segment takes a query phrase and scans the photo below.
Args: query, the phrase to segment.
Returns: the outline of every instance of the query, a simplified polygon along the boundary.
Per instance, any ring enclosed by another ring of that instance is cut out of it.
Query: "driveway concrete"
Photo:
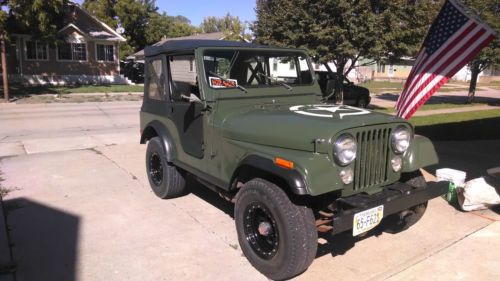
[[[17,267],[17,280],[267,280],[247,262],[239,247],[232,217],[233,206],[193,181],[188,182],[193,192],[179,199],[159,200],[150,190],[144,167],[145,146],[138,144],[138,103],[113,103],[45,106],[8,106],[0,109],[1,134],[0,151],[9,156],[0,159],[4,187],[17,188],[3,201],[7,210],[13,254]],[[492,212],[466,213],[458,211],[438,197],[430,202],[427,213],[419,223],[407,231],[397,234],[374,231],[364,238],[353,238],[348,232],[334,237],[321,236],[316,261],[296,280],[377,280],[430,279],[453,280],[472,276],[485,280],[500,276],[500,252],[492,250],[497,248],[500,240],[499,215]]]

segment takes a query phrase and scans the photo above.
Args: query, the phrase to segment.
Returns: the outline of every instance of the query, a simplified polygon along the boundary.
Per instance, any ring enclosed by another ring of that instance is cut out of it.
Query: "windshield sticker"
[[[337,113],[341,120],[343,117],[352,116],[370,114],[371,112],[367,110],[360,108],[344,105],[327,105],[322,104],[318,105],[299,105],[290,107],[290,110],[296,113],[309,116],[317,117],[330,118],[334,118]]]
[[[209,83],[211,87],[216,88],[233,88],[238,86],[237,81],[238,80],[232,79],[226,79],[222,80],[221,78],[215,77],[209,77]]]

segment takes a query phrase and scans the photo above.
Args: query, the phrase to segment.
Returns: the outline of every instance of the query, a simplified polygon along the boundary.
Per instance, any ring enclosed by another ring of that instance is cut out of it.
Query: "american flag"
[[[422,105],[445,83],[495,38],[495,31],[479,20],[467,14],[464,9],[455,0],[447,0],[443,6],[436,19],[432,25],[411,71],[404,86],[403,90],[396,104],[397,115],[408,120],[421,105]]]

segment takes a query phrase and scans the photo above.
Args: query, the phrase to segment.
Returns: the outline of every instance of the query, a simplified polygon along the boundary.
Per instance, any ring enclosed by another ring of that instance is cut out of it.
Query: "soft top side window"
[[[170,77],[170,89],[172,100],[176,101],[180,101],[189,102],[182,98],[182,95],[186,96],[190,96],[190,94],[196,94],[200,99],[200,91],[198,85],[198,80],[195,69],[196,69],[194,57],[194,54],[190,54],[186,55],[174,55],[168,57],[168,61]]]
[[[147,71],[147,94],[149,99],[155,100],[162,101],[166,100],[166,82],[163,64],[164,64],[164,59],[161,57],[150,59],[147,63],[146,67]]]

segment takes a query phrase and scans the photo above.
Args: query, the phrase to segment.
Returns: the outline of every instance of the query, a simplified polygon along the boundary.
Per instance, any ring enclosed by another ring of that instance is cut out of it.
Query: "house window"
[[[26,41],[26,59],[29,60],[48,60],[48,45],[42,43],[38,41]]]
[[[110,45],[96,44],[96,50],[97,54],[96,55],[97,61],[102,61],[113,62],[114,60],[114,46],[112,45]]]
[[[58,45],[58,60],[75,61],[86,61],[87,59],[86,44],[84,43],[63,43]]]

